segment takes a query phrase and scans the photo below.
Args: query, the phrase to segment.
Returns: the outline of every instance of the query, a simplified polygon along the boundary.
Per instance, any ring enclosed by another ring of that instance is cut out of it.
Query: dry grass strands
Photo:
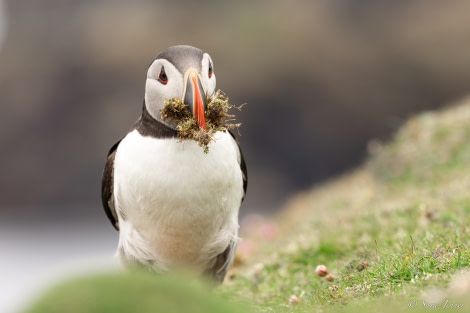
[[[228,113],[229,109],[234,108],[241,109],[243,105],[239,106],[230,105],[227,96],[219,89],[212,98],[208,100],[207,108],[204,113],[206,122],[206,129],[199,127],[188,107],[181,100],[176,98],[165,100],[164,107],[161,111],[161,119],[175,122],[178,136],[181,140],[188,139],[197,141],[199,145],[204,149],[204,153],[208,153],[209,149],[208,145],[217,131],[226,131],[230,129],[237,128],[242,124],[235,122],[235,116]]]

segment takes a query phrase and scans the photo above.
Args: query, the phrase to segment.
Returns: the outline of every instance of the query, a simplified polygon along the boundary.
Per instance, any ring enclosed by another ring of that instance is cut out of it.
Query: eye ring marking
[[[168,78],[166,74],[164,66],[162,66],[158,77],[158,81],[163,84],[166,85],[168,82]]]
[[[212,63],[209,61],[208,76],[210,78],[212,77],[213,71]]]

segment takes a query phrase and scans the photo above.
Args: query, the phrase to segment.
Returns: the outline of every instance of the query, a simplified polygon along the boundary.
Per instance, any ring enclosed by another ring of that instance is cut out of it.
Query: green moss
[[[229,104],[229,98],[219,89],[212,98],[206,98],[207,106],[204,113],[206,122],[206,129],[201,128],[189,110],[188,106],[182,103],[181,99],[176,98],[165,100],[164,107],[161,111],[161,116],[162,120],[168,120],[174,122],[177,126],[178,135],[181,140],[195,140],[203,149],[206,154],[209,150],[209,144],[212,140],[215,133],[219,131],[226,131],[230,129],[237,128],[242,124],[235,122],[235,116],[227,112],[235,106]],[[241,106],[236,108],[241,109]]]

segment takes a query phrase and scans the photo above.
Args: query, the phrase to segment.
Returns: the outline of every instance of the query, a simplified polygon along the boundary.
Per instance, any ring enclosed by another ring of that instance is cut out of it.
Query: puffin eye
[[[213,73],[213,68],[211,62],[209,62],[208,77],[211,78]]]
[[[158,81],[163,84],[166,85],[168,82],[168,78],[165,71],[164,66],[162,66],[160,73],[158,77]]]

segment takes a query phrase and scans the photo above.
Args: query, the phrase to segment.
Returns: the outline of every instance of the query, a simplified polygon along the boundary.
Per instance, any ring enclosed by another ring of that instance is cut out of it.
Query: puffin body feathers
[[[125,263],[139,263],[159,273],[180,267],[190,267],[201,273],[206,273],[221,283],[233,259],[238,238],[238,212],[246,190],[247,175],[245,162],[237,141],[229,131],[219,131],[214,136],[207,153],[193,140],[180,140],[175,128],[159,120],[155,113],[163,106],[162,99],[185,94],[179,86],[184,85],[183,81],[170,85],[170,80],[184,80],[187,75],[185,70],[199,76],[199,88],[211,96],[215,87],[215,77],[204,77],[204,69],[212,66],[210,57],[199,49],[187,46],[178,46],[163,50],[149,68],[144,106],[141,116],[127,135],[111,147],[107,157],[102,180],[102,203],[106,214],[112,224],[119,232],[118,257]],[[166,74],[165,81],[153,82],[160,66],[170,68],[169,64],[175,65]]]

